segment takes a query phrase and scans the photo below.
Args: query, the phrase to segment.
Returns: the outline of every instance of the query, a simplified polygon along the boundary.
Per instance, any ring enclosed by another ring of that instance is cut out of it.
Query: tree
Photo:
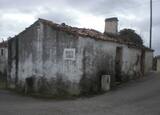
[[[139,45],[143,45],[143,41],[140,35],[135,32],[135,30],[129,29],[124,29],[119,32],[119,36],[123,41],[127,42],[131,42]]]

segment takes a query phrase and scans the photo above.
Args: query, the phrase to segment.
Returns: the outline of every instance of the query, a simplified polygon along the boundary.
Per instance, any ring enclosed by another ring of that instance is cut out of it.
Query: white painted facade
[[[156,67],[157,65],[156,69],[159,73],[160,71],[160,58],[157,58],[157,62]]]
[[[153,69],[153,52],[145,52],[145,73],[147,73],[151,70]]]
[[[0,50],[0,72],[3,73],[6,71],[7,73],[7,65],[8,55],[8,51],[7,47],[1,47]]]

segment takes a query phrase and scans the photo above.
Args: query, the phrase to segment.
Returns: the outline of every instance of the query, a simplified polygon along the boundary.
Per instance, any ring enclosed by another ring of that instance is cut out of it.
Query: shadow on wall
[[[25,83],[19,83],[19,85],[17,89],[19,90],[17,91],[30,95],[35,95],[48,96],[50,97],[55,96],[64,97],[71,96],[69,95],[76,93],[74,92],[70,92],[69,90],[74,84],[69,81],[63,79],[64,77],[64,76],[58,73],[56,78],[47,79],[46,77],[42,76],[33,76],[26,78]]]
[[[0,89],[5,89],[7,86],[6,87],[7,83],[7,72],[2,73],[1,71],[0,74]]]
[[[86,95],[101,93],[102,91],[102,87],[101,80],[103,75],[111,75],[112,81],[113,81],[114,74],[113,70],[114,66],[113,65],[113,61],[112,57],[105,52],[101,49],[97,49],[93,52],[96,52],[92,54],[92,49],[90,52],[89,49],[90,48],[86,48],[83,55],[84,55],[83,62],[83,75],[80,81],[80,86],[81,94]]]

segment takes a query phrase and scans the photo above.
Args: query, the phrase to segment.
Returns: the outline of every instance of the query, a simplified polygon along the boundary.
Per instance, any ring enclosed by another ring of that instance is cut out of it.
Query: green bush
[[[136,30],[128,29],[124,29],[119,32],[119,36],[123,41],[127,42],[131,42],[139,45],[143,45],[143,41],[140,35],[139,35],[134,31]]]

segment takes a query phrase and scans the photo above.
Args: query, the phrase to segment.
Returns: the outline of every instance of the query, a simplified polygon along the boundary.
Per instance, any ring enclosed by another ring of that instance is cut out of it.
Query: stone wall
[[[81,69],[82,71],[82,65],[81,60],[83,52],[82,53],[79,49],[78,40],[77,36],[70,35],[64,32],[58,30],[54,30],[54,29],[47,25],[43,25],[42,23],[36,23],[16,37],[9,41],[10,46],[9,49],[9,73],[10,83],[11,83],[18,88],[18,90],[26,92],[33,92],[49,94],[54,95],[63,95],[67,93],[69,94],[76,95],[80,93],[79,85],[77,85],[80,80],[80,78],[82,75]],[[75,51],[75,59],[73,60],[65,59],[64,54],[64,50],[66,49],[74,49]]]
[[[140,76],[141,72],[140,63],[141,65],[141,58],[140,60],[141,56],[141,49],[131,48],[130,48],[126,46],[124,46],[123,57],[122,72],[122,79],[125,81],[130,79],[134,79]]]
[[[121,47],[122,49],[122,64],[121,71],[122,72],[118,73],[121,78],[122,81],[126,81],[132,79],[134,79],[140,77],[141,73],[141,49],[133,48],[129,48],[127,45],[110,42],[106,41],[96,40],[89,38],[85,38],[85,39],[80,37],[80,41],[79,43],[84,52],[83,55],[83,74],[82,78],[80,82],[81,87],[84,92],[96,92],[101,90],[101,85],[100,83],[102,74],[103,75],[111,75],[111,77],[112,85],[116,80],[117,79],[115,75],[116,73],[115,67],[116,59],[115,61],[116,55],[116,49],[117,47]]]
[[[153,69],[153,52],[151,51],[145,51],[145,73],[147,73]]]
[[[36,23],[37,24],[35,24],[24,31],[17,36],[16,36],[8,41],[8,77],[9,87],[12,88],[18,87],[21,83],[23,80],[23,86],[25,82],[25,80],[27,77],[31,77],[34,73],[36,71],[32,69],[32,68],[33,63],[38,59],[34,59],[37,57],[30,58],[30,54],[36,55],[37,51],[36,53],[37,48],[35,46],[37,43],[36,38],[37,40],[37,27],[40,25]]]
[[[17,74],[16,76],[17,71],[16,67],[17,69],[17,55],[16,57],[17,51],[16,52],[17,48],[17,42],[18,38],[16,37],[17,38],[13,38],[8,41],[8,73],[7,77],[8,83],[8,87],[13,88],[15,88],[15,85],[18,79],[17,78]]]
[[[87,37],[84,38],[77,35],[72,35],[60,30],[56,29],[51,26],[42,23],[38,21],[26,30],[14,38],[9,41],[9,74],[8,78],[9,78],[11,86],[16,86],[17,89],[26,93],[37,93],[51,95],[78,95],[81,93],[96,93],[101,91],[101,79],[102,75],[110,75],[112,83],[116,81],[115,61],[116,55],[116,51],[117,47],[122,47],[122,65],[120,75],[123,76],[121,80],[127,80],[132,79],[138,76],[141,71],[140,67],[140,63],[141,49],[131,48],[123,44],[106,41],[99,40]],[[146,59],[152,59],[152,53],[146,53]],[[147,72],[150,68],[149,64],[148,66]]]
[[[7,46],[5,47],[0,47],[0,81],[6,81],[7,76],[7,72],[8,58],[8,50]]]
[[[82,62],[83,66],[82,71],[83,71],[83,75],[80,82],[81,92],[85,93],[92,92],[99,92],[101,89],[101,79],[102,75],[111,75],[112,82],[113,81],[115,80],[114,75],[115,75],[114,66],[115,55],[116,45],[115,43],[105,42],[106,41],[97,40],[89,38],[81,38],[80,36],[79,40],[80,48],[82,49],[83,53],[83,58]]]
[[[156,62],[156,71],[160,72],[160,58],[158,58]]]

